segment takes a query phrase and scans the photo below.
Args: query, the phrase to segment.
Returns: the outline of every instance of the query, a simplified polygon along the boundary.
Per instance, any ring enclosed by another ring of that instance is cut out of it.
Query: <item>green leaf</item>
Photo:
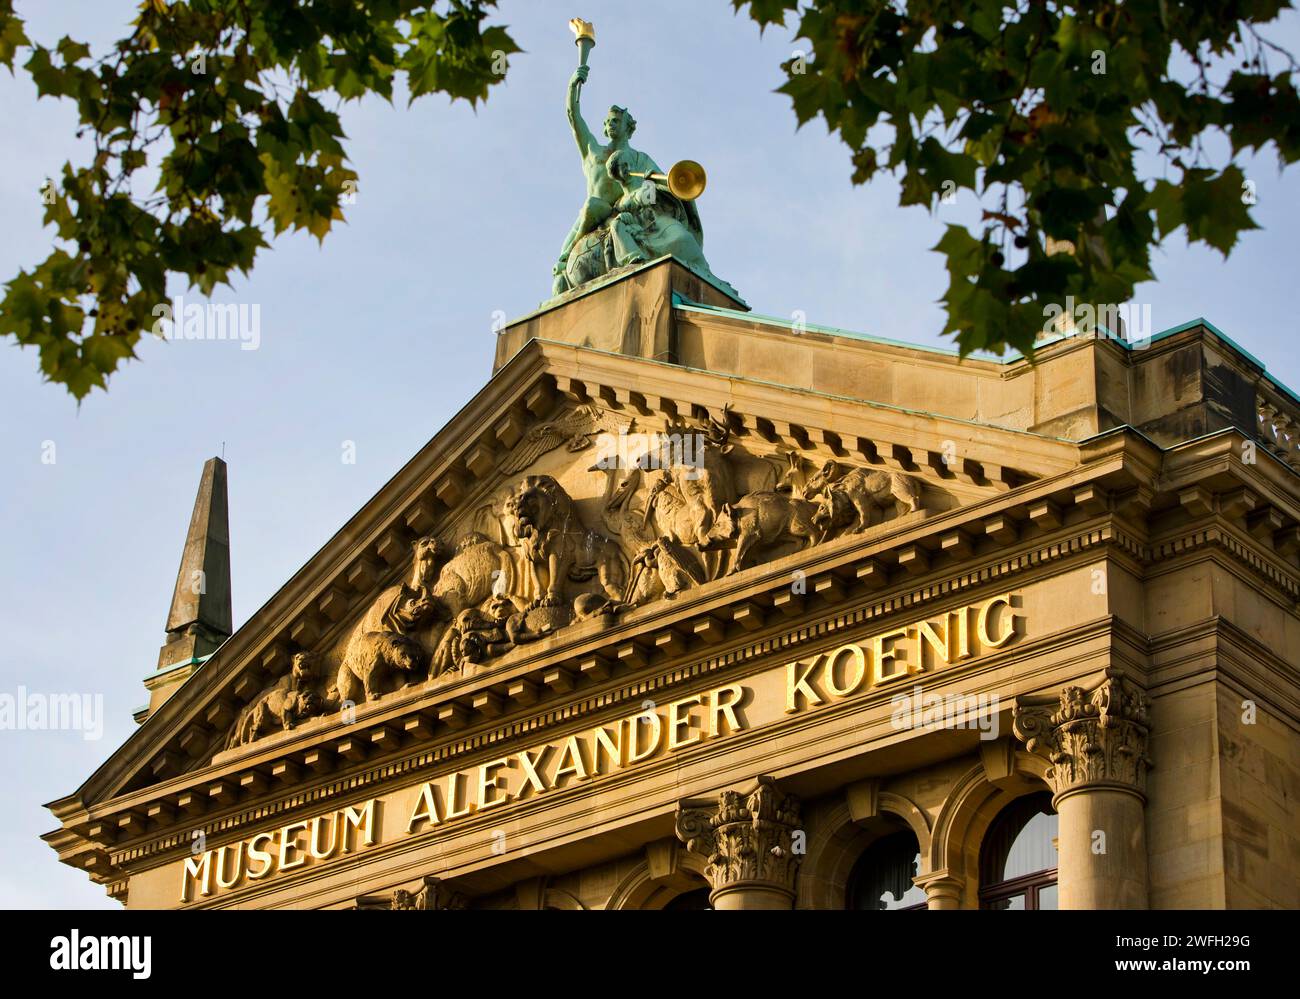
[[[16,52],[19,47],[30,45],[30,41],[25,33],[22,20],[14,14],[10,3],[0,4],[0,63],[12,71]]]
[[[1230,165],[1216,176],[1208,177],[1199,172],[1189,171],[1183,185],[1182,203],[1188,240],[1204,242],[1218,250],[1226,257],[1236,243],[1240,232],[1259,228],[1249,214],[1248,203],[1251,190],[1241,170],[1236,165]]]

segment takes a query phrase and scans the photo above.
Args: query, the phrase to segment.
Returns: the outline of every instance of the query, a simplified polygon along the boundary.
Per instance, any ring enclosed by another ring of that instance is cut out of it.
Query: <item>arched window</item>
[[[979,896],[982,909],[1013,910],[1058,909],[1057,896],[1058,864],[1056,842],[1058,831],[1058,817],[1052,808],[1050,791],[1019,797],[999,813],[986,834],[981,847]]]
[[[706,886],[696,889],[689,890],[675,896],[663,906],[663,911],[681,911],[712,910],[710,899],[711,889]]]
[[[866,849],[855,864],[848,880],[846,896],[847,908],[854,910],[901,910],[926,908],[926,895],[924,890],[913,884],[913,878],[919,873],[920,855],[916,835],[909,830],[903,830],[880,837]]]

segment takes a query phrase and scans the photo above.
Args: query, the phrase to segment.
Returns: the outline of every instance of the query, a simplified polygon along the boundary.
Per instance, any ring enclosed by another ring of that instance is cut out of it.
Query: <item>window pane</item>
[[[1057,886],[1054,882],[1053,884],[1040,888],[1038,894],[1038,908],[1041,910],[1056,910],[1059,908],[1058,903],[1058,891]]]
[[[1040,871],[1054,869],[1058,864],[1055,842],[1058,832],[1058,817],[1051,809],[1051,796],[1049,792],[1022,797],[1013,802],[1000,813],[986,835],[982,849],[981,882],[985,887]]]
[[[1025,899],[1023,894],[984,902],[981,908],[992,910],[1025,910]]]
[[[1058,863],[1055,841],[1058,830],[1058,819],[1056,813],[1044,814],[1040,813],[1031,818],[1011,845],[1005,864],[1003,879],[1007,880],[1044,870],[1056,868]]]
[[[847,896],[850,909],[895,910],[926,902],[925,891],[913,884],[912,880],[919,872],[920,856],[915,835],[908,830],[883,837],[871,845],[857,862],[849,879]]]

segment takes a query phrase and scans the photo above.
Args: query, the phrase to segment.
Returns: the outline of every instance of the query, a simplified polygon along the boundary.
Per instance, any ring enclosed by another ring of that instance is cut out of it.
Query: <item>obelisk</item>
[[[214,456],[205,463],[183,551],[165,628],[166,638],[160,650],[156,672],[144,681],[150,695],[149,710],[136,718],[141,721],[159,707],[199,665],[232,635],[231,590],[226,463]]]

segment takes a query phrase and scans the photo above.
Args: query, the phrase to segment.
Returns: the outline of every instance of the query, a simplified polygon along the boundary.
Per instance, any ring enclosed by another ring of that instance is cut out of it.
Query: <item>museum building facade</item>
[[[231,628],[225,466],[215,458],[205,468],[160,655],[137,731],[75,792],[49,805],[59,824],[48,844],[129,908],[871,909],[1300,907],[1300,402],[1257,361],[1201,319],[1134,345],[1109,337],[1063,336],[1041,343],[1034,362],[970,357],[755,316],[721,288],[669,258],[617,271],[502,329],[488,384],[243,626]]]

